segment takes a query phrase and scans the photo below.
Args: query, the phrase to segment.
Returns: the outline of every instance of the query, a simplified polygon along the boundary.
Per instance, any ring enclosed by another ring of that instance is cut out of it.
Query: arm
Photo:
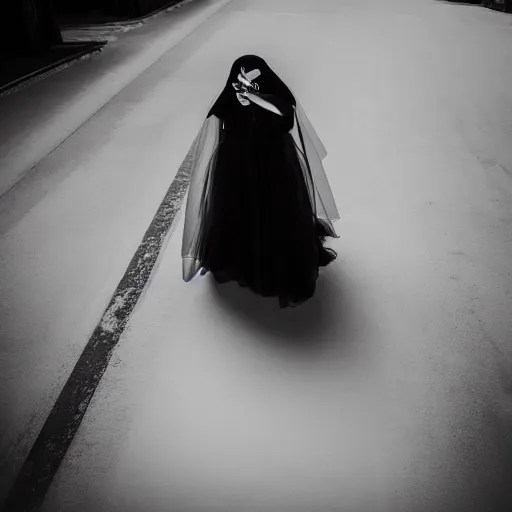
[[[286,116],[292,114],[292,109],[277,97],[273,95],[255,93],[253,92],[247,92],[243,94],[247,99],[261,107],[278,115],[282,116]]]
[[[293,115],[293,108],[285,103],[277,96],[269,94],[260,94],[258,84],[252,82],[249,76],[245,74],[244,68],[242,68],[241,72],[238,76],[238,83],[234,83],[232,84],[239,98],[242,97],[251,102],[263,108],[280,116],[285,117]],[[259,73],[259,69],[255,71]],[[256,77],[260,75],[257,73]]]
[[[263,108],[272,112],[278,115],[283,116],[283,114],[275,105],[264,98],[264,95],[258,95],[254,93],[248,93],[243,94],[247,99]]]

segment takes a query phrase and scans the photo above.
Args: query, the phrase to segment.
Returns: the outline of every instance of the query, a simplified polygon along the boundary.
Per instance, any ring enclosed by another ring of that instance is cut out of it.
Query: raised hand
[[[231,84],[237,93],[243,94],[243,93],[259,91],[259,87],[257,83],[251,81],[258,77],[262,73],[258,70],[254,70],[248,73],[245,73],[245,69],[241,67],[241,72],[237,75],[238,82]]]
[[[252,70],[248,73],[245,72],[245,68],[241,67],[241,72],[237,75],[238,82],[232,84],[237,96],[238,101],[244,106],[248,106],[251,101],[255,99],[254,93],[259,92],[259,87],[257,83],[252,81],[262,74],[259,69]]]
[[[261,71],[259,69],[255,69],[247,73],[245,73],[245,70],[246,69],[242,68],[243,72],[244,72],[245,78],[252,82],[254,80],[260,76],[261,75]]]
[[[241,72],[238,76],[239,83],[243,85],[248,91],[253,90],[258,91],[259,87],[257,83],[253,83],[252,81],[255,77],[254,71],[258,71],[259,70],[255,70],[249,74],[249,75],[245,73],[245,69],[241,67]]]

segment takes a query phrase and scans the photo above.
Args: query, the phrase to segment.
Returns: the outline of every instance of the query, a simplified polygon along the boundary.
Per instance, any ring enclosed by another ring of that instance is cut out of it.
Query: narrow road
[[[120,121],[86,165],[60,184],[60,192],[38,212],[48,226],[87,188],[90,212],[104,208],[106,198],[94,198],[104,179],[118,181],[120,191],[107,204],[123,204],[123,191],[138,173],[147,173],[150,201],[165,193],[214,96],[220,89],[234,58],[245,53],[260,53],[293,88],[330,153],[324,164],[342,217],[335,225],[340,238],[330,244],[339,253],[336,262],[322,271],[315,297],[300,308],[281,312],[275,301],[259,298],[233,284],[218,287],[209,276],[182,283],[180,252],[183,216],[170,233],[151,278],[120,341],[42,507],[43,512],[389,512],[506,512],[512,509],[512,238],[512,17],[478,7],[432,0],[232,0],[192,35],[189,43],[174,49],[129,88],[132,100],[119,107]],[[147,207],[141,219],[137,212],[148,196],[140,194],[110,233],[84,215],[70,244],[86,244],[89,232],[100,231],[111,241],[104,254],[107,260],[136,221],[139,229],[152,221]],[[17,236],[31,221],[30,213],[3,238]],[[48,282],[48,303],[41,310],[65,316],[65,311],[51,310],[52,284]],[[179,60],[179,71],[165,73],[166,66]],[[40,348],[48,355],[53,348],[49,342]],[[70,295],[81,289],[69,281]]]

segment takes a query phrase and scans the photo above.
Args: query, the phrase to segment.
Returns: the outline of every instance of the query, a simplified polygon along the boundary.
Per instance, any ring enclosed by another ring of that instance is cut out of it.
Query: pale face
[[[248,72],[243,73],[243,75],[248,81],[252,81],[254,80],[261,75],[261,71],[259,69],[255,69]],[[250,101],[239,93],[236,94],[238,100],[242,106],[248,106],[250,105]]]

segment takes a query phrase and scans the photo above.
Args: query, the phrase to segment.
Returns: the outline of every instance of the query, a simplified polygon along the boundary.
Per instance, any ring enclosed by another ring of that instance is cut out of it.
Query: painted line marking
[[[45,422],[4,504],[3,512],[34,512],[40,508],[53,479],[79,427],[99,383],[107,368],[113,352],[146,285],[168,234],[175,220],[178,220],[181,207],[189,185],[191,172],[190,163],[194,148],[192,147],[180,167],[143,238],[100,321],[84,349]]]

